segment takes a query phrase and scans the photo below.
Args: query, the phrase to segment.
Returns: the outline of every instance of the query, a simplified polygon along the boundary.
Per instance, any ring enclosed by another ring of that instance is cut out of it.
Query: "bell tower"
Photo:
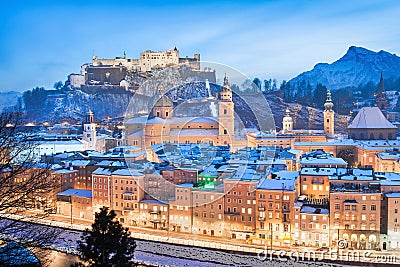
[[[334,116],[333,105],[331,97],[331,93],[329,89],[327,92],[327,96],[326,101],[324,105],[324,113],[323,111],[324,117],[324,132],[327,137],[333,137],[334,135]]]
[[[284,119],[283,117],[282,124],[282,132],[284,132],[289,131],[289,132],[293,130],[293,120],[291,116],[290,117],[290,113],[289,109],[286,109]]]
[[[83,125],[83,140],[87,142],[86,149],[87,150],[95,150],[96,148],[96,143],[97,139],[96,134],[96,125],[94,122],[94,116],[93,112],[92,112],[89,107],[88,111],[85,116],[85,121]]]
[[[218,145],[231,145],[234,140],[234,104],[232,100],[232,91],[226,74],[224,78],[224,83],[219,95],[218,110],[219,134],[219,138]]]

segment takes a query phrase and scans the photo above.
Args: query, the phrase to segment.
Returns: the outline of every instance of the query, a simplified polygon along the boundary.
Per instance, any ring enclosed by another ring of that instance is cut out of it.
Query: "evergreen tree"
[[[260,79],[256,77],[256,78],[253,79],[253,83],[261,90],[262,88],[262,84]]]
[[[275,79],[273,79],[272,84],[271,90],[274,91],[278,90],[277,89],[277,80]]]
[[[120,222],[116,218],[116,214],[112,209],[110,212],[108,207],[102,207],[95,215],[95,219],[91,230],[86,229],[83,235],[84,241],[79,241],[78,249],[81,253],[80,258],[91,266],[95,267],[118,266],[134,266],[132,261],[136,245],[134,239],[130,237],[130,233],[128,228],[123,228]]]
[[[270,80],[264,80],[264,91],[270,91],[271,87],[271,83]]]

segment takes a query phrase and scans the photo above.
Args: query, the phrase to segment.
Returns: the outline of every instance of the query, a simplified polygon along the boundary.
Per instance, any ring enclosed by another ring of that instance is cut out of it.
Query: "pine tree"
[[[116,214],[112,209],[110,212],[108,207],[102,207],[99,212],[95,214],[95,219],[91,230],[86,229],[83,235],[84,241],[79,241],[78,249],[81,253],[80,258],[91,266],[134,266],[133,259],[136,246],[134,239],[130,237],[130,233],[128,228],[123,228],[120,222],[116,218]]]

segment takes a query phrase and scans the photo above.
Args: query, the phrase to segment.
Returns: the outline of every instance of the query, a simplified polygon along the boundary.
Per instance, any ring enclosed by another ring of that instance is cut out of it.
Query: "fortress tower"
[[[326,101],[324,105],[324,113],[323,111],[324,117],[324,132],[327,137],[333,137],[334,135],[334,116],[333,105],[331,97],[331,93],[329,89],[327,92],[327,96]]]
[[[234,104],[232,100],[232,91],[227,77],[225,75],[223,86],[219,95],[219,100],[218,104],[219,110],[218,109],[219,135],[219,140],[218,145],[231,145],[234,140]]]

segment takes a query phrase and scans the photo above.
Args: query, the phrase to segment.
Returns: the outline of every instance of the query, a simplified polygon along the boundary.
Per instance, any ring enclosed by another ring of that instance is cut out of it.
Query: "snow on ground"
[[[210,267],[214,266],[218,267],[231,266],[249,266],[256,267],[283,266],[303,267],[314,266],[338,266],[320,262],[302,262],[271,260],[268,258],[263,260],[259,259],[254,255],[249,255],[237,254],[210,249],[170,244],[141,240],[137,240],[137,247],[135,253],[135,259],[140,263],[154,266],[161,266],[182,267],[187,266]],[[49,240],[48,248],[68,253],[77,253],[76,249],[78,245],[77,241],[81,239],[82,232],[74,230],[58,228],[61,230],[56,240]],[[19,238],[29,234],[29,232],[34,230],[39,231],[44,231],[51,226],[35,225],[35,227],[26,227],[24,230],[11,238]],[[0,219],[0,225],[4,226],[8,219]]]

